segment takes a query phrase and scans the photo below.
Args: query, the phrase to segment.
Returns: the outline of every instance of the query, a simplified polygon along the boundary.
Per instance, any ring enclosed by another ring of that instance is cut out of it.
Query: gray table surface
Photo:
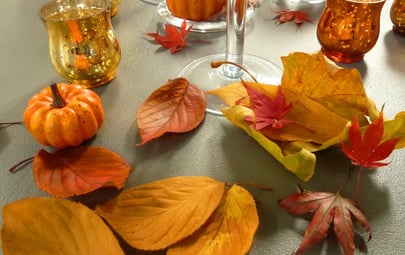
[[[194,42],[175,55],[146,40],[145,33],[155,31],[160,20],[156,12],[156,6],[137,0],[122,0],[118,15],[111,20],[122,48],[122,57],[117,76],[111,83],[94,90],[101,96],[105,112],[105,122],[95,138],[89,144],[105,147],[118,153],[134,167],[125,188],[164,178],[182,175],[206,175],[231,183],[238,181],[252,182],[272,187],[274,192],[250,190],[257,200],[260,224],[250,255],[290,254],[299,244],[308,223],[306,219],[289,215],[276,205],[277,199],[297,191],[298,182],[308,189],[334,192],[346,177],[349,164],[338,148],[319,153],[315,176],[307,183],[303,183],[287,171],[251,138],[220,116],[208,115],[202,125],[191,133],[177,135],[168,135],[138,148],[133,145],[139,141],[135,119],[136,110],[149,94],[168,80],[177,76],[182,67],[194,59],[209,54],[223,52],[225,47],[225,34],[205,35],[209,42]],[[48,54],[48,40],[47,33],[38,16],[37,10],[46,0],[1,0],[0,5],[2,12],[0,26],[0,121],[20,121],[28,99],[53,81],[64,81],[52,67]],[[364,246],[359,242],[356,254],[405,254],[405,197],[404,150],[396,150],[390,158],[391,164],[387,167],[363,174],[360,198],[360,205],[371,224],[374,238]],[[382,11],[380,36],[376,45],[365,57],[364,61],[346,66],[358,68],[362,74],[367,94],[380,106],[385,103],[384,113],[391,119],[397,112],[405,109],[405,38],[392,33],[389,11],[392,1],[387,1]],[[298,29],[292,22],[277,26],[271,18],[275,15],[270,10],[270,6],[287,7],[298,5],[277,0],[264,2],[248,25],[245,52],[262,56],[281,66],[280,57],[295,51],[315,52],[320,48],[316,35],[316,24],[306,23]],[[0,129],[0,206],[25,197],[46,195],[37,188],[33,181],[31,164],[27,164],[18,173],[10,174],[8,168],[21,160],[34,155],[43,147],[29,135],[23,125]],[[305,254],[342,254],[333,235],[310,250]],[[98,192],[79,198],[90,204],[102,201],[108,194]],[[324,5],[320,4],[307,8],[315,23]],[[141,254],[145,253],[127,248],[129,254]],[[350,189],[344,195],[351,196]]]

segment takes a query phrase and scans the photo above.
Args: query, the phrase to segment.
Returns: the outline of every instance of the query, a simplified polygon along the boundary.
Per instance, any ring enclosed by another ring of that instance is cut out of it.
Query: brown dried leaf
[[[254,236],[258,227],[259,221],[254,199],[248,191],[239,185],[233,185],[225,194],[219,206],[206,224],[191,236],[169,248],[166,255],[221,255],[226,254],[239,255],[243,255],[248,253],[253,242]]]
[[[55,255],[55,254],[74,255],[87,255],[91,254],[104,255],[125,255],[114,235],[101,218],[97,216],[94,212],[81,204],[66,200],[53,198],[30,198],[7,204],[3,209],[3,225],[1,233],[2,243],[2,248],[5,255],[28,254]]]
[[[40,150],[34,159],[33,166],[33,170],[35,182],[38,187],[48,193],[58,197],[66,197],[88,193],[102,187],[115,187],[119,189],[123,187],[131,169],[128,163],[121,157],[117,154],[102,147],[96,147],[80,146],[49,153],[44,150]]]
[[[177,133],[181,133],[188,132],[196,128],[203,120],[205,116],[206,102],[204,94],[198,87],[190,83],[184,78],[177,78],[172,80],[153,92],[143,103],[138,110],[136,115],[136,119],[139,131],[142,141],[137,146],[142,145],[154,139],[159,137],[168,132]]]
[[[136,248],[144,250],[157,250],[164,249],[170,246],[195,232],[199,228],[204,224],[220,202],[224,191],[224,182],[220,182],[208,177],[187,177],[183,176],[160,180],[131,188],[123,192],[113,199],[105,204],[96,207],[96,212],[104,218],[127,243]]]

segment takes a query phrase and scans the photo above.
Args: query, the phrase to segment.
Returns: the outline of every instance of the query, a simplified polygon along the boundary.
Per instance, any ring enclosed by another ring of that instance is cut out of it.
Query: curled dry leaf
[[[195,233],[189,237],[173,246],[168,249],[167,255],[220,255],[225,254],[240,255],[247,254],[251,247],[259,222],[258,216],[254,199],[248,191],[239,185],[233,185],[225,194],[223,199],[220,204],[206,224]]]
[[[183,176],[160,180],[131,188],[121,193],[116,197],[105,204],[96,207],[96,212],[104,218],[127,243],[136,248],[144,250],[157,250],[164,249],[192,234],[204,224],[221,201],[224,191],[224,182],[220,182],[208,177],[185,177]]]
[[[119,189],[123,187],[131,169],[128,163],[120,155],[101,147],[96,147],[80,146],[49,153],[44,150],[40,150],[34,159],[33,166],[33,170],[35,182],[38,187],[48,193],[58,197],[66,197],[88,193],[102,187],[115,187]]]
[[[3,209],[3,225],[1,233],[3,255],[28,254],[55,255],[55,254],[74,255],[87,255],[91,254],[104,255],[125,255],[117,240],[111,231],[101,218],[97,216],[94,212],[81,204],[66,200],[53,198],[30,198],[7,204]]]
[[[197,127],[203,120],[205,116],[206,102],[204,94],[197,86],[190,83],[184,78],[178,78],[171,80],[153,92],[139,108],[136,115],[136,119],[142,142],[136,145],[142,145],[154,139],[159,137],[168,132],[178,133],[182,133],[190,131]]]

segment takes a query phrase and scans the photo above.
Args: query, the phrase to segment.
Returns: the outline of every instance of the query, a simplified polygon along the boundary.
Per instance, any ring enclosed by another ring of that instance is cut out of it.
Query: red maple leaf
[[[313,23],[309,18],[309,14],[304,11],[294,10],[287,9],[285,10],[280,10],[275,12],[278,14],[274,19],[277,19],[277,23],[280,24],[287,22],[293,21],[297,26],[299,26],[303,24],[305,22]]]
[[[357,220],[368,235],[368,240],[370,240],[372,235],[370,226],[365,216],[352,200],[342,197],[339,193],[313,192],[302,189],[300,193],[290,195],[278,201],[278,205],[290,213],[297,215],[308,213],[314,213],[312,220],[306,230],[302,241],[299,247],[294,254],[296,255],[301,254],[310,247],[314,245],[327,237],[329,229],[333,222],[333,229],[339,243],[343,249],[345,255],[349,255],[354,254],[355,250],[352,216]]]
[[[388,157],[394,149],[399,139],[392,139],[382,142],[382,138],[384,133],[384,128],[383,115],[381,110],[378,118],[368,126],[363,135],[362,135],[357,117],[354,118],[348,132],[350,146],[342,142],[342,148],[346,156],[349,157],[354,165],[358,165],[370,169],[387,165],[390,163],[380,162],[380,161]]]
[[[154,38],[156,42],[160,44],[164,47],[171,50],[169,51],[173,54],[174,54],[182,49],[187,44],[184,38],[190,31],[192,27],[192,25],[190,25],[187,29],[186,26],[186,21],[184,20],[181,25],[180,29],[179,30],[174,26],[170,24],[166,24],[165,27],[165,34],[167,35],[161,35],[157,32],[153,33],[148,33],[146,34]]]
[[[283,127],[286,123],[292,122],[283,117],[291,110],[293,106],[291,103],[287,105],[286,100],[281,88],[279,88],[277,94],[273,100],[268,96],[253,89],[245,85],[245,87],[250,98],[253,110],[255,114],[255,129],[260,130],[270,126],[273,128],[279,129]],[[245,117],[245,121],[250,123],[252,127],[254,122],[251,116]]]

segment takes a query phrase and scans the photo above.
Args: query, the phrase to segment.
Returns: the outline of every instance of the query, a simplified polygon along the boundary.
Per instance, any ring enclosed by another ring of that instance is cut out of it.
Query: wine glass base
[[[242,71],[241,76],[229,77],[224,74],[223,70],[226,65],[223,65],[217,68],[212,68],[210,64],[214,61],[225,61],[225,56],[224,52],[219,54],[212,54],[193,61],[184,67],[179,74],[180,77],[184,77],[191,83],[196,85],[205,92],[216,89],[233,82],[237,82],[242,79],[245,81],[253,81],[253,79],[246,73]],[[243,55],[243,66],[255,77],[258,82],[265,84],[270,84],[275,85],[280,84],[282,73],[282,69],[272,62],[260,57],[247,54]],[[217,115],[222,115],[220,108],[224,103],[217,97],[206,93],[207,107],[206,112]]]

